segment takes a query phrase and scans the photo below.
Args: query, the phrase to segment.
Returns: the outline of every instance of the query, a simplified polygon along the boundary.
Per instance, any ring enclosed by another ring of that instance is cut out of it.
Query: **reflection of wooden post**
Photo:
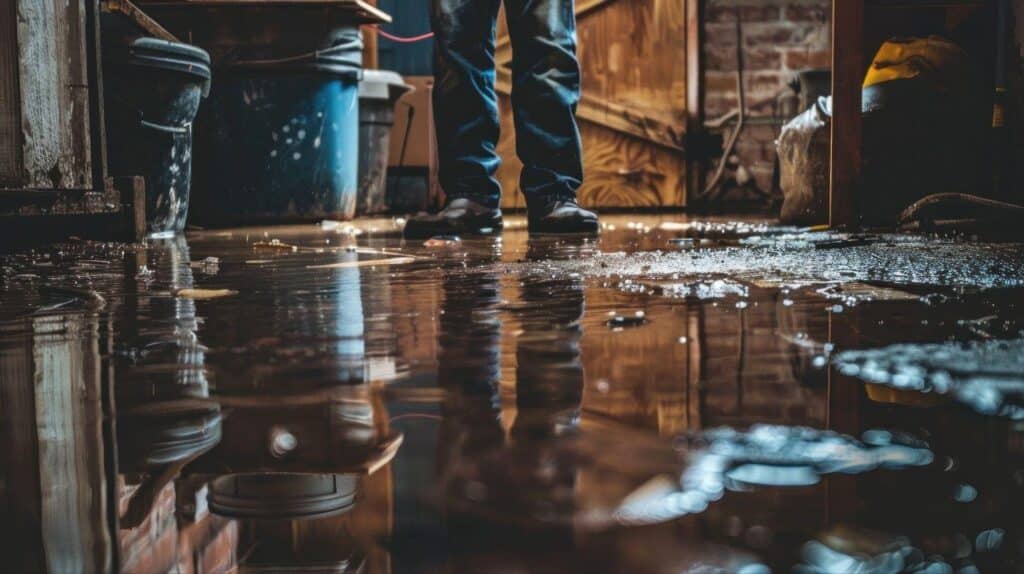
[[[858,438],[861,432],[861,418],[862,386],[859,381],[840,375],[834,368],[830,368],[828,374],[827,401],[827,429]],[[826,511],[825,521],[829,524],[852,521],[855,517],[857,508],[857,479],[854,475],[833,474],[826,478],[827,499],[825,507]],[[848,349],[856,346],[855,325],[850,324],[849,315],[838,315],[830,314],[828,324],[828,341],[834,344],[838,350]]]
[[[0,509],[16,528],[4,539],[21,553],[5,565],[8,571],[105,572],[113,569],[113,553],[108,522],[103,445],[98,322],[95,316],[84,314],[44,316],[24,320],[2,330],[6,345],[0,351],[0,413],[7,422],[8,436],[0,435],[0,460],[6,497],[0,499]]]
[[[856,225],[858,219],[855,192],[860,177],[862,153],[861,104],[861,87],[864,70],[864,2],[860,0],[834,0],[832,20],[832,113],[830,183],[829,223],[832,227]]]

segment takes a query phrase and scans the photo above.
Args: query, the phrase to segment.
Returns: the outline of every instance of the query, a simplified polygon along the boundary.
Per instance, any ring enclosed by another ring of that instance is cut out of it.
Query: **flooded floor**
[[[403,242],[399,220],[211,231],[134,246],[77,241],[2,257],[0,269],[0,545],[6,572],[361,572],[926,573],[1022,572],[1024,563],[1024,245],[924,237],[833,235],[752,223],[687,221],[683,216],[606,216],[601,239],[527,238],[523,220],[514,220],[501,238]]]

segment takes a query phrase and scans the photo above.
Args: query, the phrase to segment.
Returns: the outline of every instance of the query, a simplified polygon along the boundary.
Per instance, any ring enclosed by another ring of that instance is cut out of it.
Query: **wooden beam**
[[[147,33],[157,38],[173,42],[179,42],[179,40],[155,20],[150,17],[138,7],[129,0],[102,0],[101,9],[106,12],[122,14],[130,19]]]
[[[834,0],[832,19],[832,113],[829,210],[829,225],[833,227],[855,227],[859,221],[855,195],[861,172],[862,159],[861,88],[864,71],[864,0]]]
[[[141,5],[159,7],[222,7],[255,8],[264,7],[287,8],[322,7],[343,10],[349,13],[361,23],[392,23],[392,16],[377,8],[367,0],[137,0]]]

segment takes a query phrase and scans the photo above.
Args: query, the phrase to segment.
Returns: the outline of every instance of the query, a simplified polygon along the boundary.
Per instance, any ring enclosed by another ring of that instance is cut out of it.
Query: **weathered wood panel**
[[[0,7],[0,186],[11,186],[20,181],[22,176],[20,154],[21,144],[19,83],[17,77],[18,64],[16,11],[13,3],[4,2]]]
[[[578,112],[583,143],[585,180],[580,192],[581,203],[595,207],[680,207],[686,204],[686,165],[683,150],[687,121],[687,2],[663,0],[582,0],[576,6],[583,93]],[[511,92],[510,64],[513,56],[506,28],[503,24],[499,29],[497,58],[498,72],[497,88],[502,97],[502,136],[497,150],[505,161],[497,176],[505,189],[503,204],[507,207],[523,207],[524,201],[518,190],[518,175],[522,165],[515,158],[513,120],[508,96]]]
[[[91,188],[91,159],[86,40],[86,0],[17,0],[16,5],[17,12],[18,68],[22,142],[21,157],[22,187],[57,189]]]

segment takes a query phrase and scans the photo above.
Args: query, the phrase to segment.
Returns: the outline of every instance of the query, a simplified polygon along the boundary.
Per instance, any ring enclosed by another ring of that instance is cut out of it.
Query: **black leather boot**
[[[466,198],[455,198],[448,202],[444,209],[435,214],[418,215],[410,218],[404,229],[404,237],[410,239],[424,239],[440,235],[487,235],[499,233],[503,227],[502,214],[499,208],[491,208]]]
[[[599,232],[599,223],[597,214],[584,209],[573,199],[560,199],[551,201],[541,205],[536,209],[530,208],[528,214],[528,225],[530,234],[595,234]]]

